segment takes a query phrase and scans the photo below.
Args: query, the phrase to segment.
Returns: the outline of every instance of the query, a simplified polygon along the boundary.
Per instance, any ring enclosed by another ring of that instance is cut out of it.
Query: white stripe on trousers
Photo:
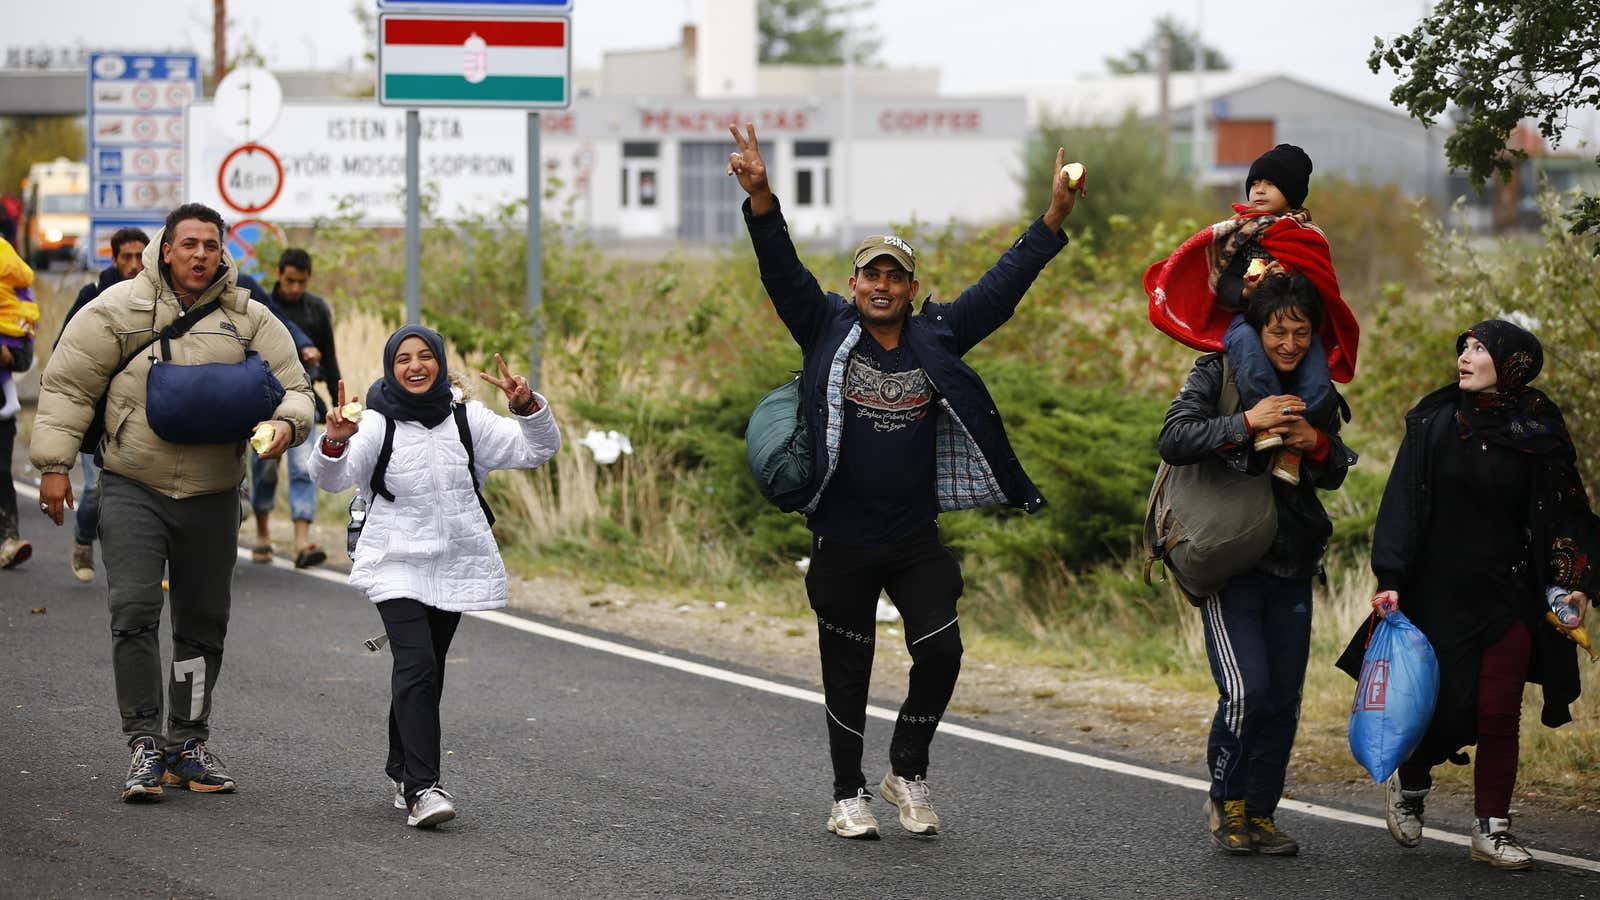
[[[1224,721],[1228,729],[1236,738],[1242,736],[1242,722],[1245,712],[1243,679],[1222,616],[1220,594],[1212,594],[1206,601],[1210,619],[1213,642],[1228,699],[1224,717]]]
[[[824,704],[829,717],[842,728],[859,737],[864,740],[864,734],[860,731],[851,728],[843,722]]]
[[[911,641],[911,645],[913,646],[930,637],[956,624],[960,616],[957,616],[948,623],[923,636]]]

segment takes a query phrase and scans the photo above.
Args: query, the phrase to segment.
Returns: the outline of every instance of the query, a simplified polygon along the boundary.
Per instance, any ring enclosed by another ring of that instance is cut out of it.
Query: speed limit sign
[[[239,213],[252,214],[265,210],[277,199],[283,188],[283,171],[281,163],[271,151],[259,144],[247,143],[236,148],[223,159],[218,171],[218,187],[221,198],[231,208]]]

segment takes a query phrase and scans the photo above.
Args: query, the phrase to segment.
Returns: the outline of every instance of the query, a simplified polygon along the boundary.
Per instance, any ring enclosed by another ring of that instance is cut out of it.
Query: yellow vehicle
[[[35,269],[44,269],[55,259],[72,261],[93,252],[89,244],[88,188],[89,184],[89,165],[62,157],[50,162],[33,164],[23,184],[24,219],[19,232],[23,254]]]

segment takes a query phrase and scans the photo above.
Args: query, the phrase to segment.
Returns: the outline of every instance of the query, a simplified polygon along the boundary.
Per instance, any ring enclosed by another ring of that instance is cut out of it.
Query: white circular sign
[[[283,169],[275,154],[263,146],[251,143],[236,148],[225,157],[218,171],[218,190],[224,202],[236,212],[251,214],[264,210],[276,200],[283,187]]]
[[[95,73],[100,79],[113,80],[120,78],[126,71],[127,67],[124,58],[119,55],[103,55],[96,59],[94,65]]]
[[[223,135],[232,141],[243,144],[257,142],[269,132],[279,117],[282,107],[282,91],[277,79],[267,70],[252,67],[236,69],[220,82],[214,94],[217,126]]]

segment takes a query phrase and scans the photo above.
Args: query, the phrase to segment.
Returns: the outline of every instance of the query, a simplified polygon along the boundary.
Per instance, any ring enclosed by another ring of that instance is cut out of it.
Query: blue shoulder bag
[[[146,417],[153,431],[164,441],[179,444],[222,444],[246,441],[257,423],[271,418],[286,392],[265,360],[254,350],[248,350],[240,363],[172,364],[170,341],[184,334],[207,313],[192,317],[185,315],[160,332],[160,359],[153,355],[146,385]]]

